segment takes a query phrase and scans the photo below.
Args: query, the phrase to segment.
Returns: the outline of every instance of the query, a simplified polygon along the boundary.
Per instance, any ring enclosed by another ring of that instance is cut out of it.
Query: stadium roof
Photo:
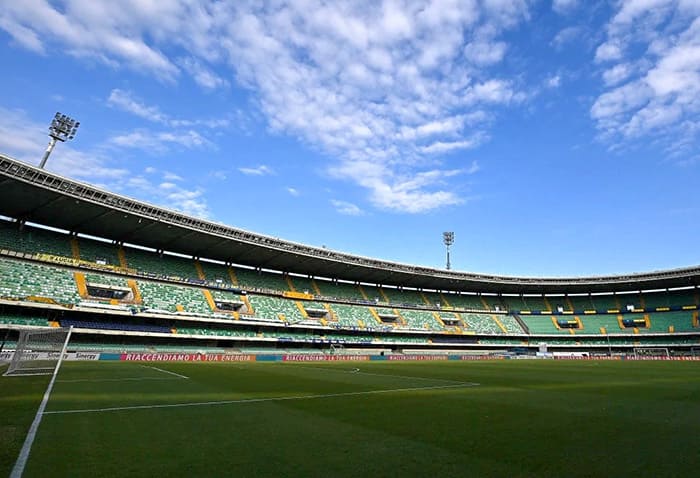
[[[694,267],[628,275],[565,278],[533,278],[501,276],[453,271],[403,264],[358,256],[283,240],[208,221],[142,202],[60,176],[0,154],[0,214],[70,231],[177,253],[285,272],[368,283],[453,291],[517,294],[591,293],[672,288],[698,285],[700,281],[700,267]]]

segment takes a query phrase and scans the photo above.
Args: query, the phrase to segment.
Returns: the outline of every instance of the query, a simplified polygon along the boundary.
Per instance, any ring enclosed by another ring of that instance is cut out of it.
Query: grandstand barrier
[[[102,264],[72,257],[59,256],[45,253],[41,253],[33,255],[38,260],[44,262],[48,262],[65,266],[74,267],[81,267],[93,269],[99,269],[127,275],[134,275],[137,271],[134,269],[124,267],[120,267],[107,264]]]
[[[528,360],[587,360],[640,361],[644,360],[665,361],[700,361],[700,356],[643,356],[637,357],[630,355],[596,356],[583,353],[562,353],[545,356],[470,354],[392,354],[384,355],[346,354],[332,355],[317,353],[279,354],[246,354],[157,352],[128,353],[84,352],[74,351],[64,354],[64,360],[71,361],[117,361],[140,362],[266,362],[349,362],[387,361],[396,362],[443,361]],[[0,352],[0,362],[10,361],[15,350],[10,349]]]
[[[303,292],[291,291],[284,291],[282,294],[283,297],[294,299],[307,300],[312,300],[316,297],[312,294],[311,294]]]
[[[124,354],[119,354],[119,361],[139,361],[192,362],[240,362],[255,361],[255,355],[245,354],[213,354],[191,353],[126,353]]]
[[[94,361],[101,360],[101,353],[97,352],[66,352],[63,356],[63,360],[74,361]],[[61,353],[59,352],[29,352],[24,355],[25,360],[39,360],[55,358]],[[0,354],[0,363],[10,361],[14,354],[14,349],[1,351]]]

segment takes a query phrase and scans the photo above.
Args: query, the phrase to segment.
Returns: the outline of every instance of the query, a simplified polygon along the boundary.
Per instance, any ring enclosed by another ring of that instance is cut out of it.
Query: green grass
[[[133,409],[44,416],[25,471],[27,477],[62,476],[318,476],[327,477],[362,476],[571,476],[695,476],[700,465],[697,439],[700,420],[700,362],[626,362],[496,361],[492,362],[280,364],[146,364],[188,376],[187,381],[135,363],[64,363],[46,411],[52,411],[258,399],[273,400],[182,407]],[[45,377],[0,378],[0,477],[9,473],[49,378]],[[477,387],[453,387],[457,382],[479,382]],[[419,389],[367,394],[376,390]],[[325,394],[349,394],[318,398]]]

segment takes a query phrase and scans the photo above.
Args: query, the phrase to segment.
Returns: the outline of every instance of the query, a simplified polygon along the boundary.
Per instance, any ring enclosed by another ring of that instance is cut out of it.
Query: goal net
[[[640,347],[634,349],[634,355],[635,359],[648,359],[652,360],[657,359],[664,359],[670,357],[668,348],[660,347]]]
[[[14,352],[7,370],[4,374],[5,376],[32,375],[48,375],[53,374],[60,364],[69,341],[71,332],[71,328],[55,328],[51,329],[39,329],[21,330]]]

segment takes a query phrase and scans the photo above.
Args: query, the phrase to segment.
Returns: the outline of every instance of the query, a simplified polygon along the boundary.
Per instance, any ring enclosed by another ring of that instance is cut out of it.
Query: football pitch
[[[528,361],[505,360],[480,362],[425,362],[403,363],[370,362],[306,363],[182,363],[64,362],[44,413],[24,471],[26,477],[166,476],[170,477],[215,476],[314,476],[331,477],[570,476],[695,476],[700,468],[700,362]],[[0,476],[9,476],[50,379],[46,377],[0,377]]]

